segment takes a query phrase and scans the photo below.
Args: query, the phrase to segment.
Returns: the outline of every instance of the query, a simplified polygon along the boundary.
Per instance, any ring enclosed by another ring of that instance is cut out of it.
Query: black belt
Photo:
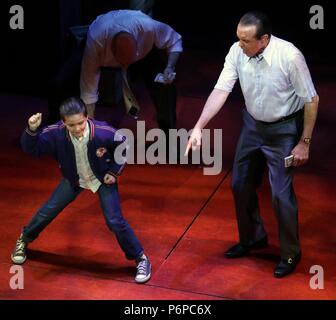
[[[267,125],[270,125],[279,123],[295,118],[300,115],[303,114],[303,110],[304,110],[303,108],[287,116],[283,117],[276,121],[272,122],[268,122],[256,120],[256,122]]]

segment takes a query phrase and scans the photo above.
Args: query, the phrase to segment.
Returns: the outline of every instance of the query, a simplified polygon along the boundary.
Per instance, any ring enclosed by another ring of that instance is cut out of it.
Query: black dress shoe
[[[282,259],[276,267],[274,271],[274,277],[279,278],[281,278],[293,272],[301,259],[301,251],[299,254],[292,258],[288,258],[287,260]]]
[[[225,252],[225,256],[228,258],[236,258],[241,257],[247,255],[250,250],[259,249],[265,248],[268,244],[268,239],[266,235],[265,237],[251,245],[244,245],[239,243],[235,245]]]

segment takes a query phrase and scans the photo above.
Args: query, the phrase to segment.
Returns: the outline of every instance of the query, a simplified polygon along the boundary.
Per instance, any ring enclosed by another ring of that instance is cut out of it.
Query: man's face
[[[239,40],[239,45],[242,49],[244,53],[245,54],[249,57],[252,57],[259,53],[266,47],[268,40],[268,35],[263,35],[260,39],[256,39],[255,34],[256,36],[256,26],[245,26],[238,24],[237,31],[237,36]]]
[[[87,121],[87,117],[83,115],[85,114],[79,113],[81,114],[77,114],[69,116],[65,116],[64,120],[63,121],[66,127],[72,135],[78,138],[82,137],[84,133]]]

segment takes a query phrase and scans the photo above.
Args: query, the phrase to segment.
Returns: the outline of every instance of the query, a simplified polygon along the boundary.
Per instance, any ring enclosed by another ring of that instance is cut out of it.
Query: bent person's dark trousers
[[[163,130],[168,138],[169,129],[176,129],[176,113],[177,91],[175,80],[170,84],[162,84],[153,81],[158,73],[163,73],[167,63],[167,53],[160,50],[153,48],[144,58],[131,65],[130,68],[131,77],[139,77],[143,79],[148,90],[156,111],[156,118],[159,128]]]
[[[261,180],[259,175],[263,173],[263,157],[267,164],[269,173],[269,178],[272,194],[272,203],[277,219],[281,253],[282,259],[287,259],[294,256],[300,252],[300,247],[298,231],[298,208],[292,180],[292,167],[286,168],[284,165],[284,158],[289,155],[297,143],[301,134],[303,119],[303,114],[301,113],[296,117],[285,121],[273,124],[265,124],[254,120],[245,108],[243,111],[243,125],[240,137],[237,146],[234,162],[232,178],[232,189],[235,203],[239,234],[241,243],[247,245],[252,244],[263,238],[266,234],[260,214],[257,194],[256,190]]]

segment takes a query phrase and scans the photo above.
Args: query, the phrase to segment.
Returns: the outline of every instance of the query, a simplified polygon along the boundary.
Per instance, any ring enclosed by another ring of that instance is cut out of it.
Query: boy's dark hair
[[[244,16],[240,19],[239,24],[246,26],[252,26],[250,25],[256,26],[256,39],[260,39],[263,35],[267,34],[270,38],[272,32],[272,28],[271,23],[269,19],[263,12],[259,11],[250,11],[243,15]]]
[[[80,99],[75,97],[71,97],[67,99],[60,105],[60,118],[65,121],[65,117],[77,114],[83,114],[86,118],[87,114],[87,111],[85,103]]]

